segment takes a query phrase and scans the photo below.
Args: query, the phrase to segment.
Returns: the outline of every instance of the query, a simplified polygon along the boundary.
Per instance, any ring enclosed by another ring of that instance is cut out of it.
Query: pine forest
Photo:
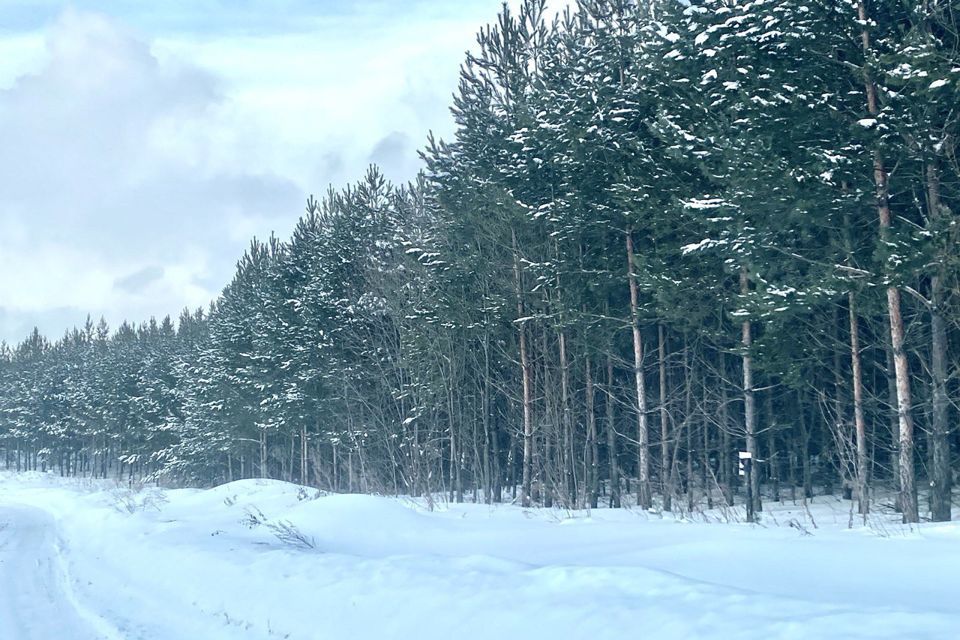
[[[960,3],[949,0],[579,0],[564,8],[529,0],[481,30],[465,60],[451,105],[456,135],[422,141],[422,173],[410,184],[392,184],[375,165],[355,183],[308,198],[291,237],[253,239],[221,295],[207,308],[115,326],[93,319],[57,338],[35,331],[20,344],[0,347],[0,453],[8,468],[180,486],[205,486],[245,478],[276,478],[331,491],[577,509],[624,506],[682,513],[749,502],[751,518],[770,502],[842,495],[858,513],[896,508],[905,523],[950,520],[960,413]]]

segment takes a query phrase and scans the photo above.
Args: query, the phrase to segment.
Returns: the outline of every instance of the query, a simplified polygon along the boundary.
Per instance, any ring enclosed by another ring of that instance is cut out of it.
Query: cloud
[[[8,331],[24,332],[24,322],[33,316],[46,332],[57,335],[66,327],[52,325],[74,310],[73,323],[82,322],[88,312],[105,314],[114,325],[126,316],[136,320],[177,312],[181,307],[204,305],[221,289],[248,237],[239,238],[229,230],[254,218],[268,229],[285,223],[299,212],[304,190],[291,180],[267,172],[249,173],[238,167],[208,162],[192,135],[197,131],[216,130],[226,101],[215,74],[175,60],[160,60],[143,39],[106,17],[67,10],[47,35],[44,64],[37,72],[22,76],[0,95],[0,257],[0,299]],[[123,277],[130,273],[152,274],[137,287]],[[148,269],[159,263],[165,266],[158,274]]]
[[[261,3],[196,0],[144,3],[137,0],[73,0],[65,12],[63,0],[32,0],[22,3],[0,3],[0,22],[15,30],[0,32],[0,337],[18,340],[35,324],[52,337],[91,315],[104,315],[114,327],[124,318],[137,322],[209,303],[228,281],[251,236],[288,235],[302,211],[306,196],[362,178],[369,161],[379,163],[394,183],[412,179],[420,166],[416,153],[430,130],[448,138],[454,127],[448,110],[464,51],[472,46],[478,28],[495,19],[501,0],[316,2],[312,0],[280,0],[268,10]]]
[[[141,291],[150,285],[162,279],[164,274],[164,267],[156,266],[147,266],[131,274],[115,280],[114,287],[123,291],[135,293]]]
[[[419,166],[418,156],[416,150],[417,144],[413,142],[407,134],[399,131],[393,131],[376,142],[369,156],[369,161],[385,169],[386,173],[396,175],[406,175],[415,174]]]

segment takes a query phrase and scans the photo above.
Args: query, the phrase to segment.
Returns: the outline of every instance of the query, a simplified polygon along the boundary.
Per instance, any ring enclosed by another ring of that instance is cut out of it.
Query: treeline
[[[687,509],[734,501],[742,491],[736,452],[754,456],[753,501],[842,490],[866,513],[878,486],[896,490],[904,521],[949,520],[957,420],[960,164],[957,157],[960,68],[959,6],[948,0],[583,0],[554,19],[541,0],[527,0],[518,14],[505,9],[464,63],[452,110],[458,127],[452,142],[428,141],[422,175],[411,186],[390,186],[374,167],[358,184],[310,201],[290,240],[253,241],[230,283],[208,311],[184,312],[176,328],[170,320],[110,331],[90,324],[51,344],[37,334],[2,355],[0,439],[9,466],[207,483],[252,476],[294,479],[333,490],[422,494],[578,508],[600,504]]]

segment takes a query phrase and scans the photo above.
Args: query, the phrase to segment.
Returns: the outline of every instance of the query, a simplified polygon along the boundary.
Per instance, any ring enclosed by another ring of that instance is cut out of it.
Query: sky
[[[289,235],[308,197],[361,178],[370,162],[378,164],[395,183],[412,179],[420,167],[417,154],[430,130],[445,138],[454,132],[449,107],[465,51],[473,46],[478,29],[498,16],[501,0],[138,0],[22,0],[0,3],[0,340],[16,343],[35,327],[54,339],[87,318],[104,316],[113,328],[124,318],[136,322],[210,304],[231,277],[236,263],[253,236]]]

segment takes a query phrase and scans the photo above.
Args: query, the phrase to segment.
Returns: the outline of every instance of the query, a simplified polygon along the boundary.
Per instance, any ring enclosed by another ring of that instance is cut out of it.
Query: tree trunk
[[[522,274],[519,252],[515,232],[511,232],[514,257],[514,275],[517,306],[520,358],[521,360],[523,404],[523,450],[521,504],[525,507],[530,507],[532,503],[531,496],[532,487],[533,445],[533,424],[531,372],[531,367],[528,353],[526,323],[524,319],[524,304]]]
[[[848,303],[850,330],[850,339],[853,393],[854,397],[854,417],[857,453],[856,462],[856,487],[859,505],[859,513],[866,516],[869,512],[868,471],[869,467],[866,437],[866,428],[863,404],[862,366],[860,350],[859,330],[856,303],[856,296],[852,290],[848,294]]]
[[[541,366],[537,368],[540,378],[535,377],[533,387],[540,390],[539,396],[542,397],[543,413],[542,425],[534,445],[536,450],[543,453],[535,461],[536,472],[534,494],[534,499],[541,499],[543,507],[553,507],[555,495],[563,497],[563,491],[557,492],[557,470],[562,468],[562,460],[559,464],[555,457],[562,455],[562,447],[558,445],[560,438],[560,412],[555,397],[555,389],[548,360],[549,351],[547,331],[540,331],[541,344]]]
[[[670,484],[670,472],[669,419],[667,401],[666,359],[665,330],[661,323],[658,327],[658,344],[659,378],[661,442],[660,480],[664,511],[672,511],[672,488]]]
[[[620,475],[619,471],[617,441],[615,426],[615,408],[613,392],[614,384],[614,372],[612,356],[608,352],[606,360],[606,379],[605,410],[609,469],[610,498],[609,503],[610,508],[621,508],[620,485]]]
[[[893,351],[890,339],[889,322],[887,322],[886,338],[884,342],[886,362],[887,399],[889,422],[890,446],[890,467],[892,471],[892,478],[895,492],[896,492],[895,505],[896,511],[901,512],[899,495],[900,491],[899,458],[899,424],[897,412],[897,390],[894,369],[894,362]]]
[[[900,302],[899,289],[890,286],[887,291],[891,330],[891,341],[893,350],[898,405],[899,449],[900,504],[904,523],[919,523],[919,516],[915,481],[913,424],[911,412],[911,396],[907,356],[904,347],[904,329],[902,317],[900,313]]]
[[[911,411],[911,395],[908,360],[904,346],[905,336],[899,288],[891,285],[887,289],[887,303],[890,326],[896,384],[899,434],[899,459],[900,501],[903,523],[917,523],[919,519],[915,481],[913,421]],[[878,147],[874,153],[874,176],[881,242],[887,240],[891,223],[888,176],[881,152]],[[871,116],[879,115],[877,89],[866,62],[864,68],[864,80],[868,111]],[[862,40],[865,56],[869,58],[871,50],[869,27],[870,21],[864,0],[858,0],[858,14],[863,27]]]
[[[700,378],[701,384],[701,401],[703,404],[699,412],[700,416],[699,424],[702,432],[701,471],[701,482],[702,490],[706,498],[708,510],[714,507],[712,488],[710,482],[711,477],[715,477],[711,467],[710,452],[711,441],[706,409],[707,389],[706,374],[701,374]]]
[[[725,353],[720,349],[719,354],[719,369],[720,373],[718,382],[721,388],[721,404],[719,414],[721,433],[721,450],[718,460],[720,467],[720,483],[725,502],[729,507],[734,505],[733,495],[731,462],[733,453],[730,444],[730,429],[728,411],[728,395],[726,379],[726,370]]]
[[[951,497],[952,485],[949,443],[949,402],[946,389],[948,375],[947,366],[948,335],[946,321],[944,317],[943,266],[938,263],[935,274],[930,280],[931,324],[932,421],[930,438],[932,446],[932,465],[930,477],[930,498],[931,520],[936,522],[951,521]],[[938,169],[934,164],[928,164],[926,170],[928,205],[931,220],[936,221],[941,217],[940,183]]]
[[[742,338],[741,343],[743,350],[742,362],[743,376],[744,411],[745,430],[747,451],[751,454],[754,468],[750,480],[754,512],[760,512],[762,508],[762,503],[760,495],[759,470],[758,466],[759,460],[756,431],[756,408],[753,384],[752,357],[750,352],[752,344],[752,328],[750,320],[745,320],[742,324]],[[742,268],[740,274],[740,286],[741,292],[745,297],[749,292],[749,277],[746,268]]]
[[[268,478],[267,463],[267,443],[266,430],[261,428],[260,439],[260,478]]]
[[[630,305],[633,346],[635,389],[637,397],[636,405],[638,442],[637,499],[638,506],[643,509],[651,509],[652,501],[649,474],[649,436],[647,420],[647,408],[643,370],[643,345],[639,322],[639,294],[635,271],[632,232],[628,227],[626,233],[627,268],[630,293]]]
[[[814,497],[812,479],[812,472],[810,458],[810,450],[811,432],[806,419],[806,408],[803,402],[803,398],[800,391],[797,391],[797,398],[798,425],[800,433],[799,454],[801,458],[803,493],[804,500],[812,499]]]
[[[483,344],[484,370],[482,386],[481,407],[484,438],[482,460],[482,477],[484,500],[485,504],[491,504],[493,500],[493,492],[491,478],[491,457],[490,452],[493,445],[491,436],[490,413],[490,370],[489,347],[489,330],[485,329]]]
[[[565,333],[562,329],[559,333],[559,345],[561,384],[561,411],[560,420],[562,432],[562,445],[563,449],[561,454],[562,472],[563,476],[562,485],[565,503],[572,506],[575,502],[576,488],[574,474],[573,433],[569,394],[569,370],[567,358],[566,339]]]
[[[307,429],[304,424],[301,429],[300,438],[300,481],[302,485],[309,485],[308,462],[308,438]]]
[[[585,400],[587,424],[587,442],[585,450],[587,460],[584,466],[585,490],[585,502],[590,508],[594,509],[598,507],[598,496],[599,472],[598,459],[599,455],[594,400],[594,389],[592,375],[591,359],[588,355],[585,361],[586,396]]]
[[[685,447],[685,484],[688,513],[692,513],[695,504],[693,462],[694,453],[692,441],[693,422],[693,390],[696,374],[691,365],[689,348],[685,337],[683,352],[685,375],[685,406],[684,425]]]
[[[766,394],[766,410],[768,425],[768,462],[767,466],[768,470],[768,478],[772,486],[773,500],[777,502],[782,501],[780,490],[780,465],[779,452],[777,448],[776,432],[777,422],[773,404],[773,391],[771,388]]]

